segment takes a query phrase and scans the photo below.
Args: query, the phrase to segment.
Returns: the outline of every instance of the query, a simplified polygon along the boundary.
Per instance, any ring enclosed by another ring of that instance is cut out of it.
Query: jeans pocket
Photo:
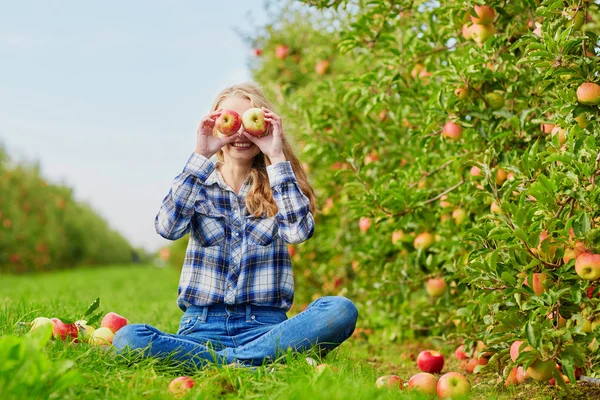
[[[287,320],[287,316],[284,311],[280,313],[278,312],[274,312],[272,313],[266,313],[252,314],[250,322],[251,324],[260,325],[266,326],[277,325]]]
[[[195,327],[196,327],[199,322],[199,316],[192,316],[188,317],[184,316],[181,320],[179,329],[177,333],[177,335],[187,335],[193,332]]]

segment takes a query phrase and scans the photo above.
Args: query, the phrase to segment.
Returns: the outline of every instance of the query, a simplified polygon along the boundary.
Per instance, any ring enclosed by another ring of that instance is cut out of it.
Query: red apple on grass
[[[506,374],[506,367],[503,374],[504,375],[506,376],[505,383],[504,383],[506,387],[513,386],[517,385],[519,383],[517,377],[517,368],[512,368],[508,374]]]
[[[423,372],[415,375],[410,378],[408,382],[408,389],[412,390],[428,395],[437,395],[437,388],[438,378],[429,373]]]
[[[95,346],[109,346],[112,344],[114,337],[114,332],[110,328],[106,327],[100,327],[93,332],[90,336],[88,340],[89,343]]]
[[[91,326],[87,325],[87,321],[85,320],[80,320],[75,322],[75,325],[78,327],[79,335],[84,341],[87,341],[95,330],[95,328]]]
[[[30,331],[34,331],[44,326],[51,326],[54,330],[54,323],[51,319],[43,317],[39,317],[35,319],[31,322],[31,326]]]
[[[232,110],[223,110],[220,114],[215,121],[215,127],[218,131],[224,135],[228,136],[237,133],[241,127],[242,121],[240,115],[236,111]]]
[[[487,359],[483,357],[479,358],[478,357],[474,357],[469,360],[467,364],[466,368],[469,373],[474,373],[475,369],[478,365],[482,365],[483,366],[488,364],[488,360]]]
[[[100,326],[110,329],[114,333],[115,333],[124,326],[128,325],[128,320],[120,315],[113,312],[109,312],[103,318]]]
[[[52,318],[51,320],[53,323],[53,337],[57,339],[61,338],[60,339],[64,341],[71,340],[76,340],[78,336],[78,331],[77,327],[74,323],[68,324],[63,323],[60,319],[56,318]]]
[[[268,135],[268,125],[264,118],[264,111],[260,108],[251,108],[246,110],[242,116],[241,119],[245,131],[251,135],[257,137],[262,137]]]
[[[176,396],[182,396],[194,386],[195,382],[192,378],[185,376],[180,377],[176,378],[169,383],[168,388],[170,393]]]
[[[404,384],[403,380],[399,377],[395,375],[387,375],[379,377],[376,381],[376,387],[379,388],[384,388],[382,387],[390,388],[394,388],[403,389],[403,384]]]
[[[439,352],[431,350],[427,350],[420,352],[417,358],[417,364],[420,370],[424,372],[431,373],[439,373],[443,369],[444,363],[444,359],[443,355]]]
[[[520,367],[517,367],[517,371],[516,376],[518,384],[519,383],[525,383],[530,377],[525,369],[524,370],[522,366],[518,366]]]
[[[465,360],[469,359],[469,357],[464,351],[464,345],[460,345],[455,351],[454,354],[456,359],[459,360]]]
[[[447,285],[446,284],[445,280],[442,278],[429,278],[426,284],[426,290],[429,295],[433,297],[438,297],[443,295],[446,290]]]
[[[439,379],[437,386],[437,392],[439,399],[450,399],[467,398],[470,392],[471,385],[465,376],[457,372],[448,372]]]
[[[576,260],[575,264],[575,268],[576,272],[582,279],[587,280],[596,280],[600,278],[600,255],[585,252],[579,255]]]

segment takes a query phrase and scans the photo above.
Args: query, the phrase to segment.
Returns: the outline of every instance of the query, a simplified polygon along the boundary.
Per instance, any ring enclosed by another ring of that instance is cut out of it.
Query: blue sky
[[[16,160],[39,161],[44,175],[56,183],[64,183],[74,188],[76,197],[89,203],[135,245],[152,250],[168,243],[155,233],[153,223],[156,213],[174,178],[181,170],[194,148],[197,123],[207,113],[216,94],[227,85],[251,80],[247,65],[251,57],[251,50],[235,30],[252,31],[252,27],[266,23],[262,0],[189,1],[36,1],[21,0],[0,2],[0,141]]]

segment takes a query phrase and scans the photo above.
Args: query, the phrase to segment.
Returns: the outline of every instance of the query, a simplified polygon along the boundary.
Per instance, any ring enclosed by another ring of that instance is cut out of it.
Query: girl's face
[[[226,161],[229,159],[233,161],[245,163],[252,160],[257,155],[260,153],[260,149],[241,134],[233,143],[225,145],[222,149]],[[237,97],[229,97],[220,102],[218,108],[225,110],[235,110],[241,117],[244,113],[244,112],[252,107],[250,100]],[[243,124],[238,132],[239,133],[244,131]],[[218,135],[220,138],[224,136],[219,131]]]

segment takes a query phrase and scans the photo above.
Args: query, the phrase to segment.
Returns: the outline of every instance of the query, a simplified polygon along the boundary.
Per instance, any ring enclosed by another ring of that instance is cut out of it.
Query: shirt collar
[[[220,172],[218,168],[215,168],[213,172],[209,176],[204,183],[207,185],[217,184],[222,190],[228,190],[233,191],[225,181]],[[250,188],[250,176],[248,176],[241,189],[239,195],[240,197],[244,197],[248,192]]]

